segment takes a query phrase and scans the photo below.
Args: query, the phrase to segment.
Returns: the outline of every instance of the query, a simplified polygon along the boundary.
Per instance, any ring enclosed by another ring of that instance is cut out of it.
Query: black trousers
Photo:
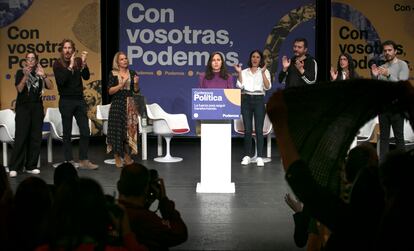
[[[264,95],[249,95],[243,94],[241,100],[241,111],[243,118],[243,122],[245,130],[244,143],[244,154],[247,156],[253,156],[251,152],[252,144],[253,122],[253,117],[255,126],[254,130],[256,135],[257,141],[257,157],[263,157],[263,149],[264,143],[263,130],[263,126],[266,113],[265,108],[264,99]]]
[[[28,171],[37,168],[37,164],[40,153],[42,137],[42,130],[44,114],[43,104],[39,102],[37,103],[24,103],[16,106],[15,129],[15,140],[9,168],[12,171],[21,171],[25,166]]]
[[[396,148],[401,150],[405,150],[404,134],[403,130],[404,124],[403,116],[399,113],[385,112],[379,115],[380,137],[380,161],[384,160],[385,157],[389,150],[390,127],[392,126],[396,144]]]
[[[88,150],[90,130],[89,127],[85,101],[82,99],[71,99],[61,98],[59,102],[59,108],[61,115],[62,119],[63,135],[63,140],[64,156],[66,161],[70,161],[73,160],[73,156],[71,140],[72,134],[72,122],[74,116],[80,131],[79,154],[79,160],[88,160]]]

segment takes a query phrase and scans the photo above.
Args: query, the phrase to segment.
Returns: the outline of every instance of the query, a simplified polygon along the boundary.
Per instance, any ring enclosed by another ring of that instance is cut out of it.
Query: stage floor
[[[200,179],[200,138],[173,138],[171,145],[171,155],[184,158],[183,162],[173,163],[157,163],[152,160],[156,155],[156,138],[149,137],[148,145],[148,160],[144,161],[140,160],[141,156],[136,156],[136,161],[159,172],[160,177],[164,178],[168,197],[175,201],[176,205],[188,227],[189,235],[188,241],[183,244],[170,249],[173,250],[280,250],[286,251],[301,250],[294,245],[293,238],[294,223],[291,209],[284,203],[284,194],[290,190],[284,179],[284,173],[274,139],[272,143],[272,161],[259,168],[254,164],[246,166],[241,166],[243,138],[232,138],[232,180],[235,184],[236,190],[235,194],[196,194],[196,186]],[[112,156],[105,154],[105,137],[93,137],[90,144],[89,155],[92,161],[100,165],[98,171],[91,171],[79,170],[79,176],[96,179],[102,186],[106,194],[116,195],[116,184],[121,170],[113,166],[104,164],[104,160]],[[53,166],[46,161],[46,142],[42,145],[41,172],[39,176],[49,183],[53,183]],[[63,161],[63,154],[62,145],[58,142],[54,142],[54,162]],[[21,174],[10,180],[14,190],[19,182],[29,175]],[[74,156],[77,157],[77,142],[74,142]]]

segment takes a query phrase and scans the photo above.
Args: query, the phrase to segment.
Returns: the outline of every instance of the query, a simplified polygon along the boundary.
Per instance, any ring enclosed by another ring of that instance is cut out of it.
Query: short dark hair
[[[307,48],[308,48],[308,43],[306,38],[300,37],[301,38],[296,38],[294,41],[294,43],[299,42],[303,42],[304,43],[304,47]]]
[[[146,189],[149,183],[149,179],[150,177],[148,169],[144,166],[138,163],[132,163],[134,164],[124,166],[124,168],[122,169],[119,181],[117,183],[117,187],[120,194],[127,196],[138,196],[145,195]]]
[[[54,178],[54,186],[59,187],[62,183],[67,182],[76,181],[79,179],[77,171],[73,164],[69,162],[64,162],[59,165],[55,170],[53,180]]]
[[[397,45],[394,41],[390,40],[386,40],[386,41],[382,43],[382,47],[383,49],[385,45],[386,46],[390,45],[394,48],[392,49],[396,49]]]
[[[248,66],[249,68],[252,67],[251,59],[253,54],[256,53],[258,53],[260,56],[260,60],[259,67],[263,67],[265,65],[263,52],[257,49],[255,50],[254,50],[250,53],[248,62]]]
[[[360,171],[366,168],[371,169],[376,169],[378,165],[378,158],[376,153],[376,149],[369,143],[364,143],[352,149],[349,152],[345,166],[346,177],[349,182],[354,182]]]

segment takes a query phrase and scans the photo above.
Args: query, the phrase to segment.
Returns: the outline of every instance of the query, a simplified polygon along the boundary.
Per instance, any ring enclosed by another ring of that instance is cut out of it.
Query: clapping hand
[[[290,59],[285,56],[283,56],[282,59],[283,71],[286,71],[290,65],[291,61]]]
[[[304,61],[301,59],[299,59],[295,61],[295,66],[300,73],[303,74],[304,70]]]
[[[389,72],[388,68],[384,67],[378,67],[379,71],[379,75],[380,74],[386,77],[389,76]]]
[[[40,64],[37,64],[36,74],[41,77],[42,77],[42,78],[46,76],[45,72],[44,71],[44,70]]]
[[[120,76],[120,79],[119,84],[121,87],[122,89],[124,87],[126,83],[126,79],[123,78],[125,77]]]
[[[379,67],[376,66],[376,64],[373,64],[371,67],[371,71],[373,76],[377,77],[380,73]]]
[[[242,70],[240,62],[239,64],[234,64],[234,68],[236,72],[240,74],[240,73]]]
[[[28,76],[29,75],[31,71],[31,67],[26,63],[22,66],[24,66],[23,69],[23,71],[24,75]]]
[[[76,51],[72,53],[74,54],[71,55],[70,61],[70,65],[69,66],[73,68],[73,67],[75,64],[75,59]]]
[[[263,67],[261,68],[262,74],[263,72],[264,74],[267,69],[267,63],[265,63]]]
[[[137,84],[138,84],[139,80],[139,76],[137,75],[135,75],[134,78],[134,83]]]
[[[86,51],[82,51],[81,56],[82,61],[82,65],[85,65],[86,63],[87,56],[88,52]]]
[[[333,66],[332,65],[330,70],[331,80],[336,80],[338,76],[338,70],[337,72]]]

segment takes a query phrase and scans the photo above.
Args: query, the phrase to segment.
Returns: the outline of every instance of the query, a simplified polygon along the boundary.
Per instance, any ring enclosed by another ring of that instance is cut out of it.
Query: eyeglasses
[[[34,57],[28,57],[27,56],[26,61],[31,62],[37,61],[36,60],[36,58]]]

